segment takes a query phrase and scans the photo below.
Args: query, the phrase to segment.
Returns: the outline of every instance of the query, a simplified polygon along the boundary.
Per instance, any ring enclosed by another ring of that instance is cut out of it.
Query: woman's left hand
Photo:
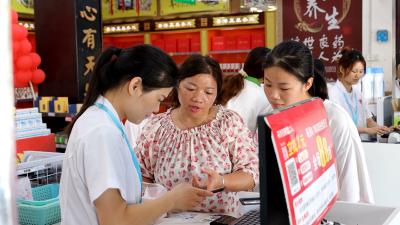
[[[202,168],[201,171],[203,173],[207,174],[207,180],[204,182],[200,182],[200,180],[199,176],[195,175],[193,175],[193,186],[201,188],[205,188],[210,191],[216,190],[217,189],[224,188],[223,179],[222,175],[221,175],[215,171],[210,169],[206,169]],[[206,184],[206,186],[199,184],[201,183]]]

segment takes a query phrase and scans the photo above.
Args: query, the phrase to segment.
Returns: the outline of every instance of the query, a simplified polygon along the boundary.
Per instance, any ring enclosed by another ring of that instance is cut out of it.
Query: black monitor
[[[265,116],[259,116],[257,120],[258,129],[259,151],[259,164],[260,186],[260,209],[261,225],[278,225],[290,224],[289,220],[288,209],[286,202],[282,181],[271,135],[271,130],[264,120]]]

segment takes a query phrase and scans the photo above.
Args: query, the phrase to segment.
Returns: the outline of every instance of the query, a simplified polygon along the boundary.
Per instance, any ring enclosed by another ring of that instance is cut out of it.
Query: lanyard
[[[141,171],[138,160],[128,139],[124,129],[121,124],[120,120],[116,118],[114,114],[104,105],[100,103],[95,103],[96,106],[107,113],[108,115],[121,132],[124,139],[129,148],[133,163],[136,169],[136,171],[140,181],[140,192],[139,196],[141,196],[142,190],[141,192],[142,176]],[[141,202],[141,199],[139,199],[139,202]]]
[[[355,109],[353,112],[353,108],[346,94],[347,93],[342,92],[342,94],[349,109],[352,115],[352,119],[356,126],[358,126],[358,104],[357,99],[355,93],[354,95]]]
[[[261,86],[260,82],[257,78],[249,76],[246,76],[244,79],[254,83],[258,85],[259,86]]]

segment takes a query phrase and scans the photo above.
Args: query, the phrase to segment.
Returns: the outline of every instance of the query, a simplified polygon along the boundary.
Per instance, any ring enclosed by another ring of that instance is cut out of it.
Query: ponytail
[[[104,91],[107,85],[106,80],[107,72],[111,70],[110,67],[112,67],[120,53],[121,53],[121,49],[113,47],[111,47],[104,51],[98,59],[95,65],[95,67],[90,79],[88,89],[82,106],[80,110],[77,114],[72,120],[70,124],[65,128],[65,133],[69,136],[76,121],[88,108],[94,104],[97,99]]]
[[[222,89],[222,105],[226,105],[228,101],[232,98],[236,96],[241,92],[244,87],[244,77],[249,76],[258,79],[262,79],[264,76],[263,63],[267,55],[271,50],[267,48],[263,47],[257,47],[252,49],[247,56],[242,69],[238,74],[224,77]]]
[[[314,65],[314,76],[313,85],[310,91],[309,92],[310,95],[317,97],[319,97],[324,100],[329,98],[328,93],[327,85],[325,77],[326,72],[324,64],[322,60],[318,59],[314,59],[313,61]]]
[[[327,84],[325,79],[319,72],[319,71],[314,69],[314,77],[312,86],[309,91],[309,94],[314,97],[318,97],[322,99],[323,100],[329,99]]]
[[[223,79],[223,83],[221,91],[221,103],[222,105],[226,105],[229,100],[239,94],[240,92],[244,87],[244,80],[243,76],[239,73],[235,75],[233,75],[225,76]]]

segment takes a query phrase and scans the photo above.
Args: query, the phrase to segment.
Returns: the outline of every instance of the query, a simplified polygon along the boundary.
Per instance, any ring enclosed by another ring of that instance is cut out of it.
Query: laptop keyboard
[[[260,213],[259,209],[257,209],[249,211],[240,217],[235,220],[231,225],[259,225],[261,224],[260,217]],[[327,219],[323,219],[320,224],[323,225],[345,225],[342,223],[336,222],[325,220]]]
[[[257,210],[252,210],[247,212],[243,215],[234,221],[232,225],[260,225],[260,213],[259,209],[255,209]]]

